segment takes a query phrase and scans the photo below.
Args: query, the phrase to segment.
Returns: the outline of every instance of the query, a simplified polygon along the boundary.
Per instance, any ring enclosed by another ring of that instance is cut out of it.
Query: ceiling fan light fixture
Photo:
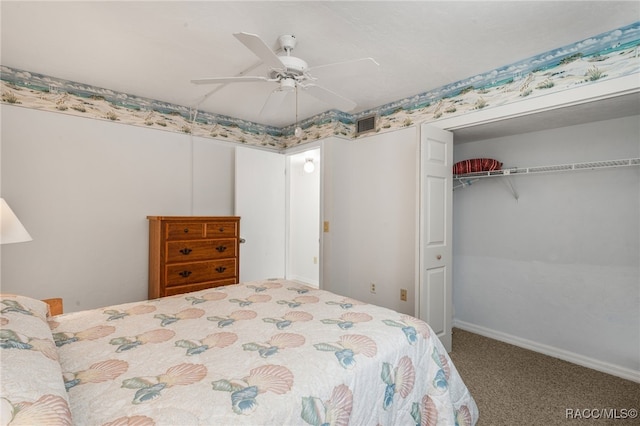
[[[292,78],[285,78],[280,81],[280,90],[288,92],[292,92],[294,91],[296,87],[296,83],[294,79]]]

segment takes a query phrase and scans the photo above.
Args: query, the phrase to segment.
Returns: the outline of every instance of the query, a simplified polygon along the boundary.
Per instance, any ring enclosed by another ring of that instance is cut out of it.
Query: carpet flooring
[[[478,405],[480,416],[478,426],[522,425],[640,425],[638,414],[640,407],[640,384],[610,375],[459,329],[454,328],[451,358]]]

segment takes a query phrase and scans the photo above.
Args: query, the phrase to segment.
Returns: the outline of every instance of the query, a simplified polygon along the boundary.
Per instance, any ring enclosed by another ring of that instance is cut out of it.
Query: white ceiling
[[[288,33],[294,34],[299,42],[293,54],[313,66],[372,56],[381,66],[367,75],[347,76],[317,74],[319,84],[354,101],[359,105],[352,112],[361,112],[525,59],[640,20],[640,1],[470,1],[385,1],[301,1],[291,2],[269,1],[224,1],[32,2],[1,0],[1,65],[122,92],[279,127],[296,122],[295,98],[291,96],[276,115],[268,119],[259,113],[273,86],[265,82],[228,85],[205,99],[214,86],[198,86],[189,82],[195,78],[236,75],[257,63],[259,59],[231,34],[242,31],[257,34],[275,50],[278,36]],[[298,118],[302,119],[332,109],[331,105],[321,102],[301,91],[298,100]],[[248,75],[267,75],[267,69],[260,65]]]

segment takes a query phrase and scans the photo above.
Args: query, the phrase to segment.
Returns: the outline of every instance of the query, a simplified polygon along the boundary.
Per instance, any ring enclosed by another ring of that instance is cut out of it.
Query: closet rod
[[[554,172],[584,170],[592,170],[596,169],[635,166],[640,165],[640,158],[631,158],[627,159],[588,162],[545,166],[523,167],[514,167],[491,171],[475,172],[463,174],[453,175],[453,179],[476,178],[481,178],[499,176],[517,175]]]
[[[585,170],[593,170],[605,168],[611,168],[635,166],[640,166],[640,158],[630,158],[626,159],[598,161],[546,166],[522,167],[516,167],[506,168],[499,170],[487,171],[453,175],[453,179],[459,183],[453,186],[453,190],[468,186],[477,181],[483,178],[491,177],[520,175],[546,173]],[[515,197],[518,198],[517,194],[511,182],[509,182]]]

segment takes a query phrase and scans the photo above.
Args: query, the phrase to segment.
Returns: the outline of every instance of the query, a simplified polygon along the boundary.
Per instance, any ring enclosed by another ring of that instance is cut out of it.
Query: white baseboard
[[[286,278],[292,281],[294,281],[313,287],[319,287],[319,283],[318,280],[316,280],[296,275],[291,275]]]
[[[589,368],[609,374],[629,380],[640,383],[640,371],[630,369],[601,361],[568,351],[522,338],[498,331],[463,321],[454,319],[452,326],[463,330],[517,346]]]

